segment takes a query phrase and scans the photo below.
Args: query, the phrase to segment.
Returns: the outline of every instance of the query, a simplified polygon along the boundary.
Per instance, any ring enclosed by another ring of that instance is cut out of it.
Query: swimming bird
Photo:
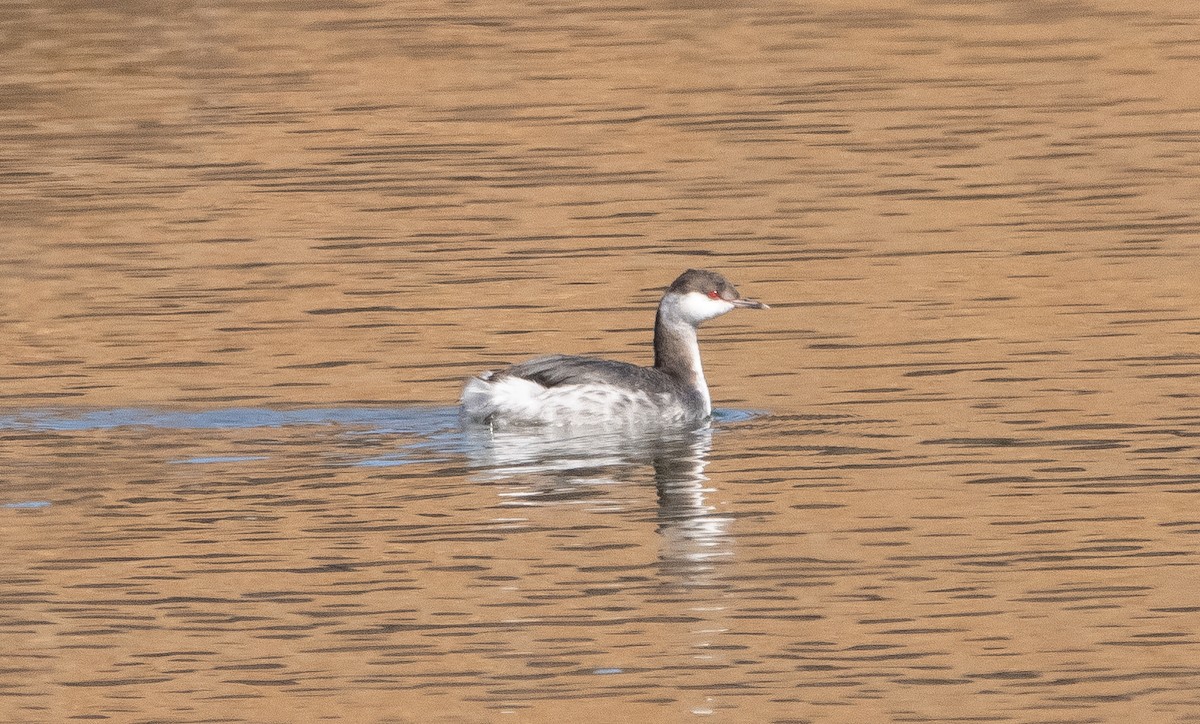
[[[711,399],[701,364],[697,335],[699,324],[739,308],[767,309],[764,303],[741,298],[736,288],[719,273],[691,268],[679,276],[665,292],[659,304],[654,329],[654,365],[648,367],[587,356],[553,355],[534,358],[503,369],[485,372],[466,381],[461,397],[461,417],[468,422],[495,425],[591,425],[632,424],[643,426],[696,424],[711,416]]]

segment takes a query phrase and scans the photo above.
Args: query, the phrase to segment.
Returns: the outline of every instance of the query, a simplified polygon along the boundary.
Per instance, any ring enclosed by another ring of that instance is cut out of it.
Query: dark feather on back
[[[528,360],[498,371],[493,375],[492,380],[507,376],[514,376],[530,380],[548,388],[561,385],[578,384],[605,384],[635,391],[643,391],[649,393],[681,393],[686,392],[682,385],[668,375],[656,369],[615,361],[590,357],[566,355],[549,355]]]

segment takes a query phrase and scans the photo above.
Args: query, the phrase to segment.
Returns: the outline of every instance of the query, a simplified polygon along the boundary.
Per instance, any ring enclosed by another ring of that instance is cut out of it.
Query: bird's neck
[[[656,320],[654,334],[655,368],[674,378],[684,385],[697,391],[704,401],[706,413],[711,411],[711,402],[701,363],[696,327],[683,321],[670,319],[660,307]]]

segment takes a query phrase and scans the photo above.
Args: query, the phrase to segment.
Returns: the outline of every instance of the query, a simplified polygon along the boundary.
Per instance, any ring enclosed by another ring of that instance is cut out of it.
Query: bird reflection
[[[518,488],[502,493],[510,505],[541,505],[589,502],[601,509],[622,510],[637,502],[615,500],[616,485],[642,479],[647,465],[653,472],[657,490],[657,504],[653,520],[660,536],[660,571],[679,585],[704,586],[715,584],[716,564],[732,555],[729,528],[732,518],[720,515],[706,497],[713,492],[704,473],[712,443],[713,429],[707,425],[695,429],[647,431],[568,430],[549,428],[490,430],[485,427],[465,429],[467,458],[480,479],[493,482],[521,482]]]
[[[733,555],[728,530],[733,518],[720,515],[705,497],[714,490],[706,484],[709,479],[703,474],[712,440],[711,427],[698,431],[686,445],[666,446],[653,459],[658,500],[657,514],[659,534],[662,538],[661,561],[663,572],[688,585],[712,585],[716,562]]]

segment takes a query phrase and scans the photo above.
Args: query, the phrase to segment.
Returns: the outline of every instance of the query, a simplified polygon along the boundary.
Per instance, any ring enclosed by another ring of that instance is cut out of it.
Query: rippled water
[[[1194,500],[1200,489],[1200,101],[1199,10],[1171,2],[655,2],[620,5],[472,2],[78,4],[7,2],[0,22],[0,498],[0,634],[0,721],[683,721],[1190,721],[1200,709],[1200,573]],[[631,438],[460,431],[453,406],[464,376],[541,352],[587,353],[646,363],[656,297],[684,267],[713,267],[772,310],[716,319],[701,331],[706,374],[721,415],[707,431]]]
[[[749,416],[728,412],[715,428],[644,440],[456,430],[452,410],[344,409],[189,413],[122,410],[17,415],[0,421],[4,446],[17,452],[5,493],[10,570],[6,578],[4,635],[21,653],[10,659],[5,693],[19,720],[56,719],[71,711],[131,720],[154,716],[190,720],[207,712],[253,720],[318,716],[404,720],[451,710],[484,720],[505,712],[541,717],[557,711],[605,719],[630,712],[667,720],[722,711],[732,717],[899,717],[905,712],[1004,712],[1031,720],[1052,711],[1191,710],[1197,677],[1192,537],[1200,525],[1182,506],[1200,489],[1200,473],[1161,464],[1175,455],[1193,456],[1200,420],[1139,427],[1031,424],[1005,438],[944,438],[915,434],[906,421],[848,414]],[[1122,459],[1128,467],[1103,475],[1095,469]],[[278,697],[291,715],[262,710]],[[969,703],[942,692],[970,693]]]

